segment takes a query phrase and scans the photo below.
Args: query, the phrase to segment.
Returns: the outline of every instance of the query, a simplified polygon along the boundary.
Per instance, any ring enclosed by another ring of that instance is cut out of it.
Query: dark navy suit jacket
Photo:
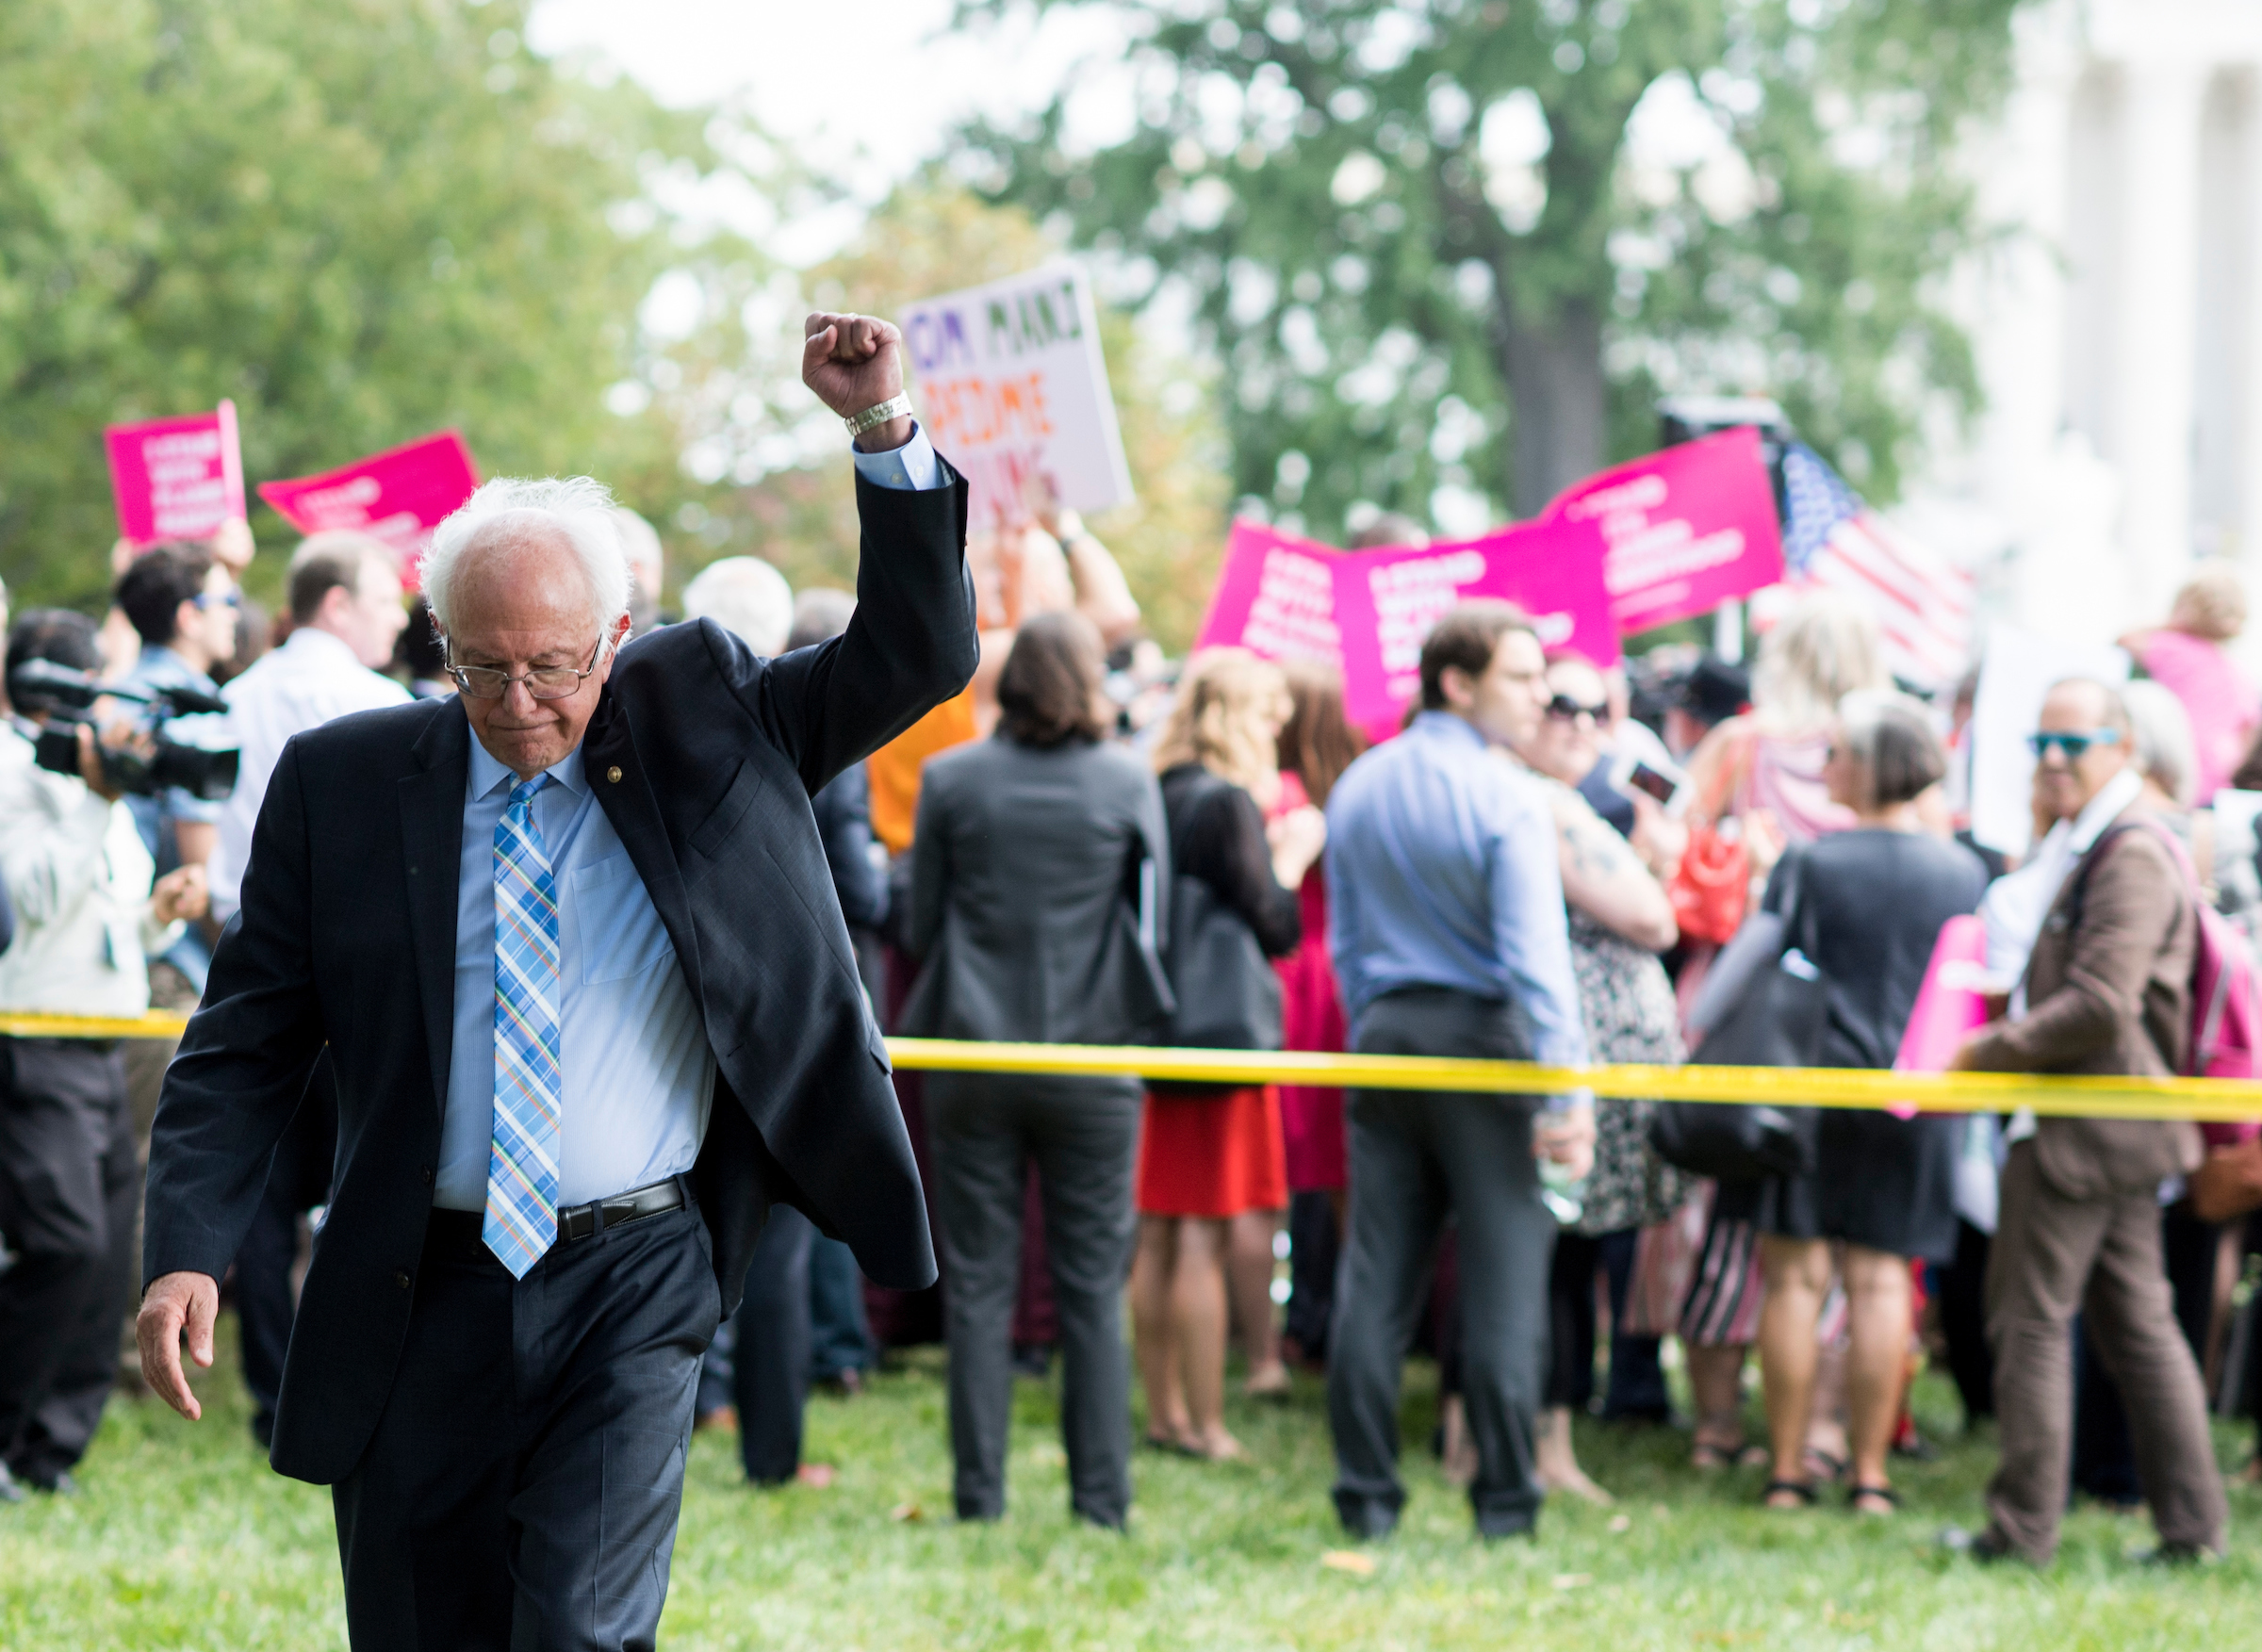
[[[918,1178],[811,811],[811,794],[966,684],[977,661],[973,596],[963,559],[966,486],[953,475],[944,489],[897,492],[857,483],[862,531],[858,609],[843,636],[767,661],[712,621],[668,627],[622,649],[584,737],[584,768],[667,929],[718,1063],[717,1094],[694,1177],[728,1312],[771,1202],[790,1202],[850,1244],[865,1272],[885,1285],[922,1287],[936,1276]],[[335,1056],[339,1132],[328,1218],[314,1252],[290,1345],[271,1452],[278,1471],[328,1483],[353,1470],[384,1409],[408,1323],[438,1156],[451,1056],[458,869],[470,731],[460,703],[446,699],[347,717],[292,739],[275,768],[256,826],[239,912],[221,938],[206,995],[168,1073],[152,1137],[144,1277],[187,1269],[221,1277],[250,1221],[274,1150],[325,1047]]]

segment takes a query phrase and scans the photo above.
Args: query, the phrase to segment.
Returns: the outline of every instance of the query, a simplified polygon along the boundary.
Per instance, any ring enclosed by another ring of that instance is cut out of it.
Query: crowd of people
[[[1969,1071],[2169,1074],[2190,1071],[2193,981],[2216,917],[2262,896],[2252,841],[2217,836],[2205,803],[2257,771],[2262,708],[2222,650],[2245,618],[2228,570],[2203,568],[2163,627],[2124,640],[2145,679],[2057,682],[2032,729],[2034,847],[2014,864],[1970,835],[1971,691],[1919,699],[1890,679],[1872,622],[1840,597],[1802,597],[1762,638],[1754,668],[1680,646],[1616,664],[1551,650],[1515,607],[1467,600],[1429,632],[1403,728],[1370,747],[1330,668],[1221,648],[1163,662],[1106,550],[1057,499],[1036,498],[1028,522],[969,546],[979,662],[971,683],[814,788],[808,805],[837,908],[869,1017],[887,1033],[1012,1043],[1152,1044],[1664,1065],[1702,1059],[1757,990],[1726,966],[1754,923],[1781,937],[1760,969],[1811,985],[1807,1066],[1891,1069],[1950,920],[1981,920],[1997,1014],[1955,1056]],[[2194,1204],[2205,1153],[2238,1153],[2254,1133],[2168,1123],[1819,1109],[1788,1121],[1793,1158],[1771,1169],[1711,1176],[1672,1156],[1654,1101],[1149,1082],[1126,1075],[893,1074],[941,1268],[936,1286],[866,1280],[852,1247],[780,1199],[749,1242],[746,1289],[701,1358],[696,1415],[736,1434],[751,1482],[828,1480],[803,1454],[802,1411],[813,1383],[854,1396],[887,1345],[943,1340],[957,1514],[1003,1515],[1013,1382],[1058,1358],[1071,1507],[1108,1529],[1132,1517],[1136,1448],[1217,1463],[1247,1454],[1227,1425],[1230,1366],[1250,1398],[1286,1396],[1295,1366],[1324,1371],[1343,1527],[1376,1539],[1401,1517],[1399,1386],[1410,1349],[1439,1362],[1442,1458],[1487,1537],[1531,1532],[1547,1495],[1611,1499],[1578,1463],[1572,1419],[1686,1429],[1698,1470],[1764,1469],[1762,1503],[1794,1515],[1836,1485],[1858,1514],[1893,1515],[1895,1455],[1918,1450],[1908,1393],[1927,1349],[1951,1371],[1968,1415],[1997,1417],[2003,1456],[1969,1553],[2047,1562],[2070,1489],[2152,1510],[2166,1560],[2221,1553],[2227,1512],[2206,1413],[2256,1408],[2262,1371],[2231,1301],[2252,1238],[2245,1219]],[[0,957],[0,1009],[109,1016],[197,1006],[265,831],[261,805],[295,735],[473,689],[386,544],[331,532],[297,548],[272,621],[240,597],[249,536],[121,549],[109,618],[41,608],[7,628],[11,730],[0,734],[0,870],[13,937]],[[139,1298],[139,1194],[169,1043],[8,1038],[0,1125],[0,1498],[67,1490],[121,1369],[121,1325]],[[229,1276],[260,1443],[273,1440],[301,1273],[335,1196],[343,1074],[322,1059],[276,1146]],[[858,600],[733,556],[684,585],[680,624],[734,635],[756,661],[839,645]],[[658,536],[623,511],[613,525],[638,630],[661,627]],[[152,778],[164,747],[235,753],[232,787]],[[93,721],[96,693],[178,714]],[[1764,1433],[1747,1429],[1746,1366],[1756,1346]],[[1682,1421],[1666,1373],[1680,1364],[1692,1407]]]

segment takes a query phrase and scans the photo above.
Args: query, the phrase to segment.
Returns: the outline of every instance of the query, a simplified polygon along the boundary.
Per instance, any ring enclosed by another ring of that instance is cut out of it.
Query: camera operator
[[[22,1497],[22,1486],[67,1491],[70,1472],[91,1438],[118,1368],[119,1321],[134,1277],[133,1229],[139,1186],[123,1057],[117,1040],[0,1037],[0,1234],[15,1262],[0,1277],[0,1502]],[[19,932],[0,961],[0,1010],[135,1017],[149,1007],[145,953],[164,949],[206,905],[202,865],[186,866],[153,883],[154,865],[133,819],[105,777],[92,724],[79,724],[80,775],[68,777],[37,766],[32,743],[12,728],[0,731],[0,875],[18,915]],[[99,667],[95,624],[80,614],[45,609],[25,614],[10,632],[5,660],[9,678],[35,660],[83,672]],[[11,692],[15,712],[45,728],[62,706],[19,684]],[[147,739],[123,720],[99,737],[111,745]]]

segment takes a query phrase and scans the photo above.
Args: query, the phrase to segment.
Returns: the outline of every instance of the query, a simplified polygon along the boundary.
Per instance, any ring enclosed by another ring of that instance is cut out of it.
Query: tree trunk
[[[1509,441],[1514,510],[1518,518],[1535,515],[1559,491],[1603,466],[1607,442],[1606,389],[1601,360],[1602,312],[1592,300],[1577,299],[1564,302],[1553,316],[1529,324],[1508,305],[1499,332],[1511,404]]]

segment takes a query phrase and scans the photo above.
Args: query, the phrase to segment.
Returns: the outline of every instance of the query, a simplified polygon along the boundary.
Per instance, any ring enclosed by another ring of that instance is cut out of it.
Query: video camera
[[[44,728],[19,718],[19,731],[33,744],[39,767],[75,777],[81,775],[78,728],[94,724],[91,706],[104,697],[141,704],[146,741],[122,747],[95,742],[101,771],[107,787],[122,793],[149,796],[176,786],[205,801],[223,801],[234,792],[241,753],[238,748],[214,749],[173,741],[164,729],[176,717],[225,712],[227,704],[218,696],[181,687],[144,687],[103,683],[91,675],[42,660],[26,661],[7,676],[9,699],[19,709],[35,708],[50,713]]]

